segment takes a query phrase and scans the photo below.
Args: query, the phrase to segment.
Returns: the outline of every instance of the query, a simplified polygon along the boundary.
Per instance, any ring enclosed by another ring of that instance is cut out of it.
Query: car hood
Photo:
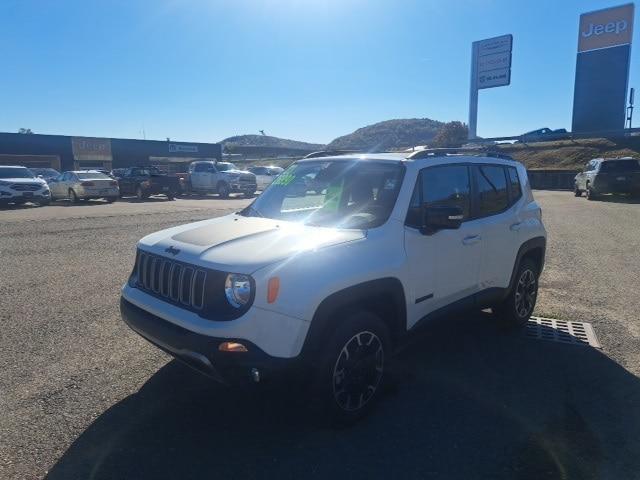
[[[140,247],[146,251],[187,263],[199,265],[214,269],[242,273],[251,273],[263,267],[296,255],[312,252],[316,250],[366,238],[366,231],[338,229],[301,225],[296,223],[233,214],[226,216],[182,226],[152,234],[140,240]]]
[[[43,179],[37,178],[0,178],[1,183],[2,182],[9,182],[19,184],[34,184],[32,183],[46,184],[46,183]]]

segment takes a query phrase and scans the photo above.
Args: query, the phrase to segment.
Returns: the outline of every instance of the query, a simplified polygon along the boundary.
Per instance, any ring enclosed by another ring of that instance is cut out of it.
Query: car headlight
[[[250,277],[242,274],[228,274],[225,281],[225,295],[230,305],[236,308],[241,308],[247,304],[251,300],[252,288]]]

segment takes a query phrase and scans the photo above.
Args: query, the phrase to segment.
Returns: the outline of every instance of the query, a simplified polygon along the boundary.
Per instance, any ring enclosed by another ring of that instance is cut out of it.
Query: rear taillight
[[[116,186],[118,185],[117,181],[111,181],[110,184],[110,186]]]
[[[91,187],[96,185],[93,182],[89,181],[84,181],[86,182],[81,182],[81,184],[79,185],[86,187]]]

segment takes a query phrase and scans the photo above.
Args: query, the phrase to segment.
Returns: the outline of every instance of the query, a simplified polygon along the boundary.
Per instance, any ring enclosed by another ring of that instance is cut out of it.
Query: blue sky
[[[0,77],[0,131],[15,131],[25,126],[39,133],[142,138],[143,128],[147,138],[195,141],[217,141],[228,136],[265,130],[270,135],[323,143],[362,126],[393,118],[427,117],[444,121],[467,120],[471,41],[507,33],[514,34],[512,85],[480,92],[478,134],[482,136],[512,135],[544,126],[570,128],[579,13],[626,2],[580,0],[486,1],[378,0],[0,0],[2,67]],[[640,87],[640,48],[636,25],[630,85]]]

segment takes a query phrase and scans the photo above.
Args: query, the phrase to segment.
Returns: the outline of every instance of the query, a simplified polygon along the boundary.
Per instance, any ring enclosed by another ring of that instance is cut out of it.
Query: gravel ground
[[[439,322],[419,334],[394,364],[398,387],[387,392],[372,416],[349,430],[333,430],[310,416],[295,391],[252,396],[228,390],[206,381],[133,334],[118,318],[118,291],[131,269],[137,239],[156,230],[234,211],[248,202],[242,199],[198,199],[16,209],[0,211],[0,255],[2,262],[0,293],[0,478],[100,479],[105,478],[389,478],[515,478],[638,478],[640,467],[640,335],[639,258],[640,205],[623,201],[588,202],[565,192],[536,192],[550,237],[537,314],[593,323],[604,350],[539,341],[497,329],[488,313],[469,314]]]

